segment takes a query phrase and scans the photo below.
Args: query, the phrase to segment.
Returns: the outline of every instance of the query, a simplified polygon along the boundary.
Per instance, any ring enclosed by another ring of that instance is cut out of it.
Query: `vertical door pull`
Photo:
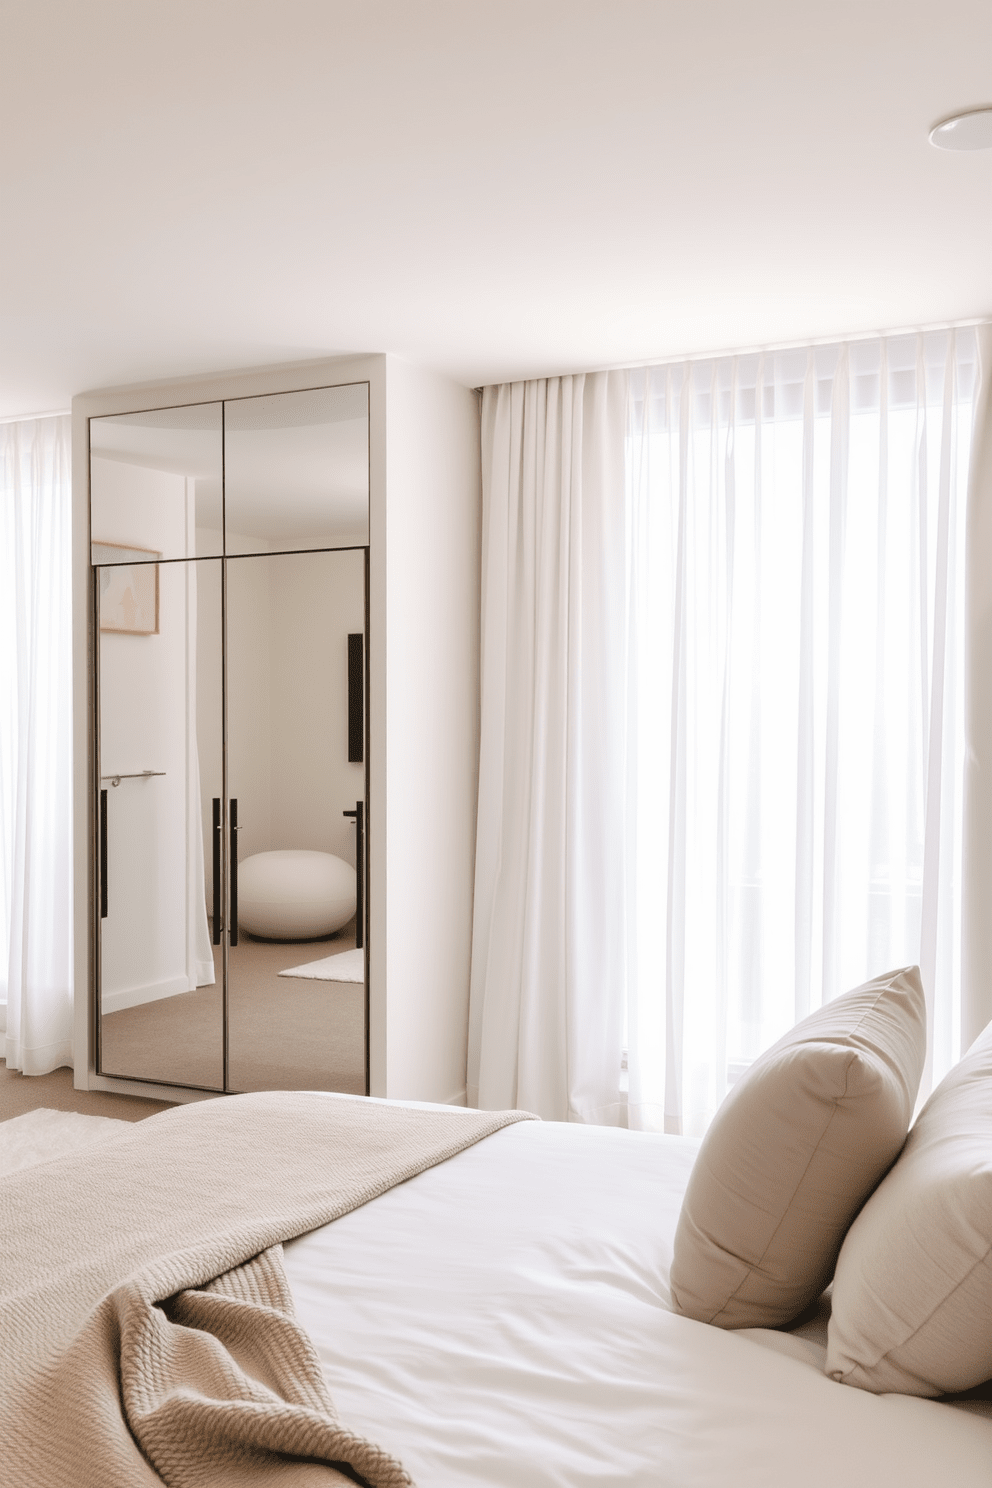
[[[238,804],[236,798],[231,798],[230,803],[230,906],[229,913],[230,945],[233,947],[238,945],[238,846],[237,842],[238,822]]]
[[[363,949],[364,941],[364,801],[357,801],[355,810],[342,812],[344,816],[355,820],[356,832],[356,949]]]
[[[108,864],[107,860],[108,842],[108,789],[101,789],[100,794],[100,894],[101,918],[108,918]]]
[[[216,945],[220,944],[221,911],[221,841],[222,823],[220,798],[212,798],[212,901],[213,905],[212,924],[212,943]]]
[[[348,634],[348,762],[363,762],[364,755],[364,634],[360,632]]]

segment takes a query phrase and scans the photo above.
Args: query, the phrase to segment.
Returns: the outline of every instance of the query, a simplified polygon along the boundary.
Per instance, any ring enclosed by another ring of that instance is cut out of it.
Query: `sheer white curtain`
[[[902,963],[920,962],[929,1008],[928,1079],[945,1071],[960,1051],[966,494],[978,360],[975,333],[966,330],[652,369],[632,375],[628,468],[628,1021],[630,1125],[700,1132],[739,1070],[804,1014],[865,978]]]
[[[965,662],[966,666],[962,976],[962,1047],[967,1047],[992,1018],[992,858],[992,614],[992,377],[992,325],[986,324],[978,329],[980,359],[983,373],[977,402],[968,499]]]
[[[596,374],[486,388],[483,398],[483,587],[480,787],[469,1040],[469,1102],[490,1108],[519,1106],[548,1118],[617,1123],[624,1117],[619,1083],[623,1026],[623,729],[624,546],[626,375]]]
[[[969,461],[980,366],[975,332],[961,330],[486,389],[483,404],[484,491],[482,741],[468,1084],[479,1105],[526,1105],[545,1116],[698,1133],[747,1062],[808,1011],[876,972],[919,961],[929,1000],[929,1081],[957,1058],[962,1034],[962,881],[965,736],[965,531]]]
[[[0,424],[0,509],[3,523],[0,545],[0,1001],[6,1004],[5,1056],[7,1067],[38,1075],[72,1062],[71,605],[71,477],[70,420],[67,416]]]

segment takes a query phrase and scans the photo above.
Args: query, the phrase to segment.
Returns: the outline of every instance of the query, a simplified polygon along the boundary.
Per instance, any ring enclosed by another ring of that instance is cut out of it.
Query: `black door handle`
[[[212,942],[215,946],[220,943],[221,911],[221,834],[222,826],[220,798],[212,798],[212,885],[213,891]]]
[[[230,906],[229,913],[230,945],[233,947],[238,945],[238,855],[237,840],[238,824],[237,799],[232,797],[229,804],[230,814]]]
[[[364,632],[348,634],[348,762],[363,762],[364,755]]]
[[[108,917],[108,865],[107,860],[108,838],[108,792],[105,788],[100,790],[100,891],[101,919]]]
[[[343,816],[355,819],[356,831],[356,949],[363,949],[364,941],[364,801],[357,801],[355,811],[343,811]]]

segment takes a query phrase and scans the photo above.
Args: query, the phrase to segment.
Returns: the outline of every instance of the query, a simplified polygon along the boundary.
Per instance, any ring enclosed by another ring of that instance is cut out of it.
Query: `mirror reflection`
[[[225,472],[226,550],[228,554],[288,551],[367,544],[369,499],[368,384],[362,383],[228,401],[225,405]]]
[[[360,642],[365,628],[365,558],[361,550],[244,557],[228,561],[227,595],[228,765],[229,793],[236,806],[236,859],[237,931],[229,950],[229,1089],[242,1091],[274,1088],[325,1089],[365,1094],[365,951],[355,947],[358,898],[356,804],[364,801],[365,768],[361,732],[354,750],[349,734],[349,636]]]
[[[151,550],[151,556],[135,554],[135,561],[171,560],[216,555],[222,553],[222,406],[220,402],[90,419],[91,532],[94,564],[122,562],[118,549]]]
[[[365,631],[369,495],[368,386],[363,384],[91,419],[91,537],[99,627],[98,697],[100,954],[98,1068],[104,1074],[214,1090],[305,1088],[365,1093],[367,1074],[365,904]]]
[[[101,1073],[216,1089],[223,1089],[223,1028],[222,979],[216,968],[208,918],[211,845],[201,826],[221,788],[219,657],[199,666],[203,638],[219,630],[221,610],[221,561],[203,560],[196,563],[137,562],[98,568],[101,876]],[[162,541],[160,527],[141,535]]]

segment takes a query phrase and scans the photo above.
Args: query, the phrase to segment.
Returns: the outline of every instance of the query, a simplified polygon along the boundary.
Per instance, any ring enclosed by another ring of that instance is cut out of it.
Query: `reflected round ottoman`
[[[273,850],[252,855],[238,864],[238,928],[261,938],[281,940],[310,940],[329,935],[347,923],[356,911],[356,872],[347,862],[329,853],[307,850]]]

